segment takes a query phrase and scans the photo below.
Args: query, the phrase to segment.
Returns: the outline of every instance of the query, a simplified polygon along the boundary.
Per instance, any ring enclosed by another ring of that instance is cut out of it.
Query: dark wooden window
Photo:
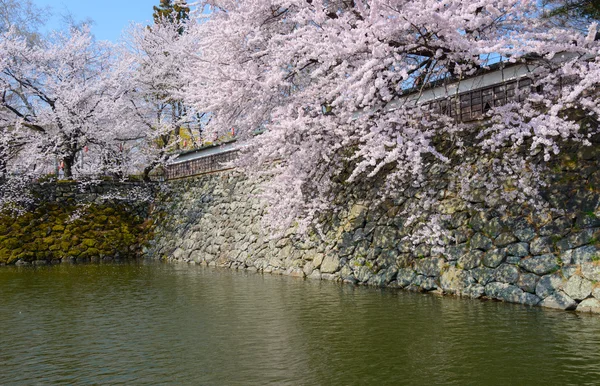
[[[494,107],[502,106],[510,102],[517,101],[523,101],[531,91],[538,91],[533,85],[532,79],[527,78],[523,78],[472,90],[453,96],[425,103],[423,106],[435,114],[440,114],[449,116],[461,121],[466,122],[483,119],[486,113]]]

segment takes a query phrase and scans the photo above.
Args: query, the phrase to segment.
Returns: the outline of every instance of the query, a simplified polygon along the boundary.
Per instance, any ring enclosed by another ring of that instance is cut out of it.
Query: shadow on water
[[[321,385],[442,384],[598,384],[600,380],[600,317],[533,308],[496,302],[486,302],[303,280],[294,278],[172,264],[142,263],[95,265],[64,265],[49,267],[3,267],[0,271],[0,323],[4,330],[0,337],[0,384],[65,383],[90,384],[153,384],[162,383],[239,385],[260,384]]]

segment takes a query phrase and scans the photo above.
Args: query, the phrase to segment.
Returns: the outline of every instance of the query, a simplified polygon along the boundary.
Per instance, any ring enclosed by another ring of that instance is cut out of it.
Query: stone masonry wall
[[[154,213],[156,238],[145,252],[149,257],[316,279],[325,279],[366,285],[396,287],[412,291],[431,291],[475,298],[484,298],[568,310],[600,312],[600,146],[596,142],[593,147],[575,149],[557,159],[546,177],[548,185],[541,194],[559,211],[534,209],[525,203],[496,208],[480,197],[494,193],[481,189],[468,200],[460,198],[457,185],[451,182],[459,177],[439,171],[434,177],[440,205],[429,210],[445,216],[443,223],[449,235],[443,252],[437,253],[426,244],[415,245],[404,239],[416,230],[406,223],[406,210],[416,210],[420,195],[419,190],[408,189],[402,197],[377,205],[359,199],[349,191],[344,200],[349,203],[346,210],[332,217],[326,224],[324,240],[317,236],[300,237],[291,229],[281,239],[271,240],[261,224],[264,207],[255,195],[259,190],[238,173],[231,171],[169,182],[167,192],[157,199]]]
[[[109,261],[115,259],[139,257],[142,246],[150,235],[150,223],[148,219],[154,190],[152,186],[138,183],[126,183],[104,182],[89,184],[68,181],[40,183],[32,186],[30,191],[26,192],[32,199],[27,209],[19,213],[11,212],[0,212],[0,265],[12,264],[21,265],[43,265],[51,263],[72,262]]]

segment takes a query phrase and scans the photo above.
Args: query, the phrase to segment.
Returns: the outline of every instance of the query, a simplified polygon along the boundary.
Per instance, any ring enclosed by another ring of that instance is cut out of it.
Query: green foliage
[[[168,21],[172,23],[176,21],[180,22],[185,21],[189,19],[189,15],[190,9],[187,5],[185,1],[175,2],[175,3],[171,0],[160,0],[159,6],[154,6],[153,8],[154,10],[153,17],[155,24],[157,24],[162,21]],[[179,31],[180,34],[183,34],[184,30],[182,26]]]
[[[553,17],[557,16],[562,17],[574,17],[581,18],[600,19],[600,3],[596,0],[563,0],[556,2],[557,6],[551,10],[548,14],[549,17]]]

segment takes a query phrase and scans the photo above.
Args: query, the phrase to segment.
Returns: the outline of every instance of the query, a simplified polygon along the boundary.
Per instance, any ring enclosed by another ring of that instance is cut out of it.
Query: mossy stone
[[[74,248],[72,248],[68,250],[66,254],[67,254],[68,257],[76,257],[78,256],[83,252],[78,249]]]
[[[88,247],[94,247],[96,244],[97,243],[96,240],[87,238],[89,239],[84,239],[82,242],[82,244]]]
[[[34,260],[35,258],[35,253],[31,251],[26,251],[16,255],[16,259],[19,260],[27,261],[29,262]]]
[[[92,247],[87,249],[86,252],[90,257],[99,256],[101,254],[100,250],[97,249]]]
[[[21,242],[16,238],[9,238],[11,239],[6,239],[3,244],[7,249],[13,250],[20,247],[21,246]]]
[[[11,256],[11,252],[9,249],[3,248],[4,249],[0,249],[0,262],[5,263],[6,263],[10,256]]]
[[[86,215],[73,220],[73,212],[80,208],[74,203],[70,204],[63,202],[60,206],[57,202],[43,203],[35,210],[13,218],[5,215],[0,215],[0,263],[14,263],[20,258],[27,261],[33,258],[44,260],[59,259],[67,256],[72,258],[84,254],[83,258],[114,254],[118,251],[125,257],[130,256],[137,250],[140,243],[144,243],[151,234],[152,223],[137,215],[126,205],[111,203],[101,205],[93,204],[86,208]]]
[[[18,259],[18,255],[13,253],[6,261],[6,264],[11,264],[15,263]]]

